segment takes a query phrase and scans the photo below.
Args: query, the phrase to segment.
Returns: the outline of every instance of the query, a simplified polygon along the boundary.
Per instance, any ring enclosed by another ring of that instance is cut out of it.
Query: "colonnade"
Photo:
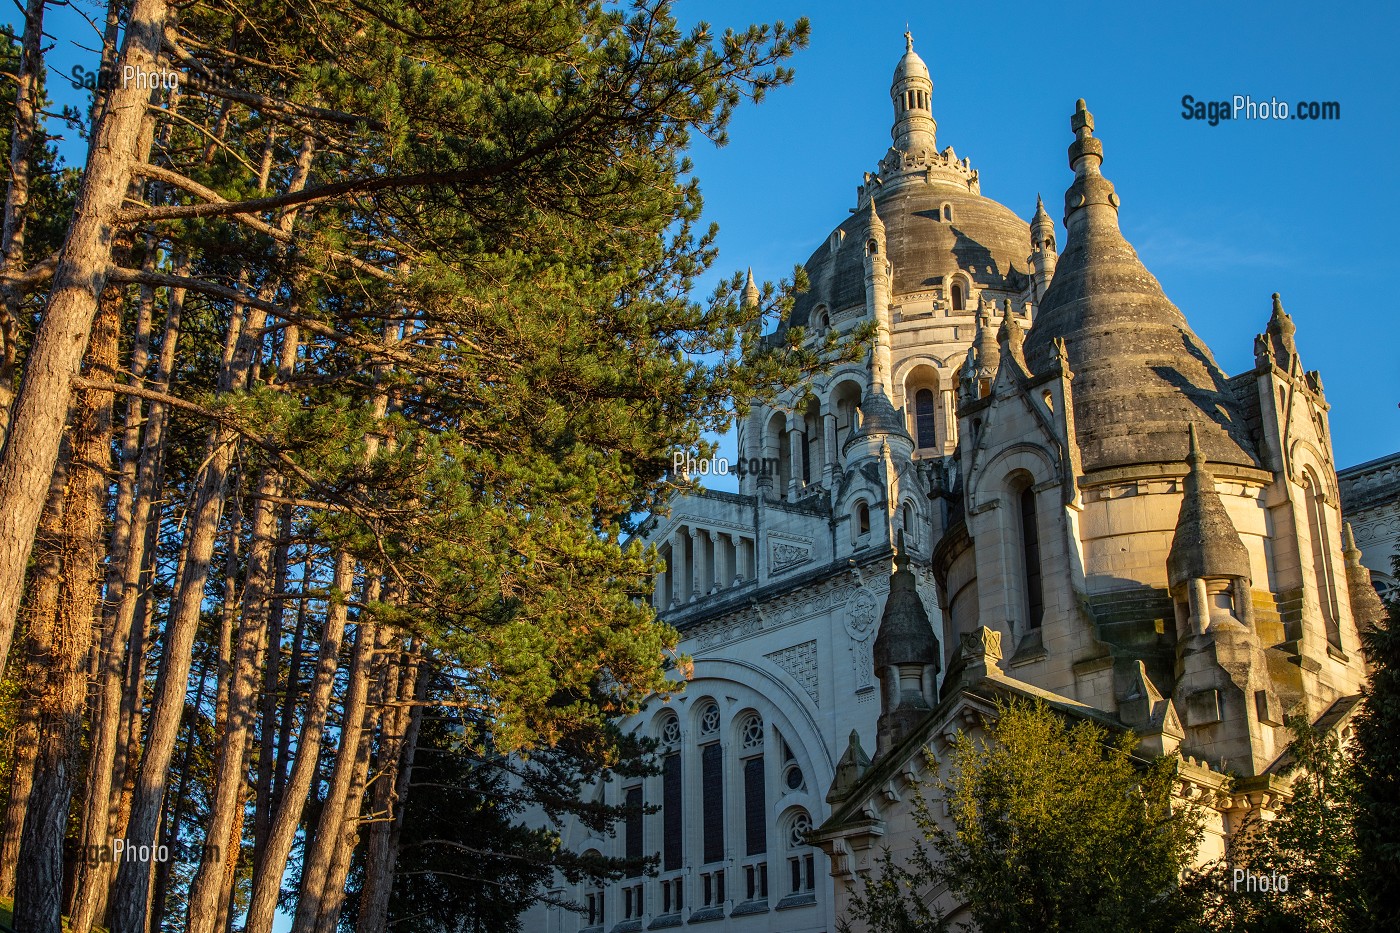
[[[755,580],[757,573],[755,542],[753,538],[736,532],[715,530],[688,524],[677,525],[661,550],[667,568],[656,577],[654,603],[660,612]]]

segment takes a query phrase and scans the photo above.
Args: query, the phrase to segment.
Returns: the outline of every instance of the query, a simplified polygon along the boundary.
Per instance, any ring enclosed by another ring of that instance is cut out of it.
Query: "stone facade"
[[[1181,755],[1181,796],[1210,803],[1213,816],[1203,858],[1217,854],[1246,811],[1271,805],[1283,788],[1273,770],[1285,740],[1281,717],[1291,709],[1342,727],[1365,677],[1350,589],[1361,565],[1343,557],[1338,488],[1320,376],[1303,370],[1291,323],[1276,296],[1250,371],[1228,378],[1117,229],[1118,196],[1100,170],[1104,152],[1082,100],[1074,116],[1064,255],[1052,221],[1039,200],[1029,223],[981,195],[977,171],[936,140],[931,78],[909,40],[892,82],[893,146],[857,188],[855,208],[806,262],[810,283],[782,327],[804,327],[814,340],[873,321],[877,337],[864,363],[835,367],[806,387],[754,410],[738,427],[739,454],[748,467],[737,493],[702,492],[678,497],[640,533],[667,561],[652,600],[696,664],[689,684],[667,703],[654,699],[627,726],[658,738],[669,757],[666,774],[598,788],[608,800],[641,799],[662,809],[613,839],[564,826],[564,843],[577,851],[624,852],[629,832],[641,831],[641,851],[662,853],[661,874],[591,890],[558,887],[556,895],[587,905],[585,914],[536,910],[525,929],[565,933],[686,928],[834,933],[849,891],[886,845],[905,852],[913,842],[909,787],[922,776],[924,747],[939,752],[958,729],[978,729],[999,693],[1041,697],[1067,712],[1135,729],[1150,752]]]
[[[1343,514],[1352,527],[1356,543],[1362,553],[1362,562],[1370,572],[1377,590],[1388,597],[1400,596],[1400,581],[1396,578],[1393,560],[1400,552],[1400,452],[1378,459],[1341,470],[1338,474]]]

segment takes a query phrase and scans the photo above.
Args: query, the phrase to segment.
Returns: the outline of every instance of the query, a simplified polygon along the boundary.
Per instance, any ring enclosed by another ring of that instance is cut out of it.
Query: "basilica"
[[[1072,111],[1061,229],[1038,198],[1029,219],[981,195],[977,169],[937,139],[930,74],[908,36],[891,85],[892,145],[856,190],[855,210],[829,233],[805,265],[810,283],[782,324],[816,340],[874,323],[870,353],[747,415],[738,428],[739,457],[774,467],[746,473],[738,491],[681,495],[640,533],[666,560],[652,599],[695,663],[683,693],[651,701],[625,725],[659,741],[661,773],[596,787],[598,798],[655,805],[607,837],[566,826],[563,843],[578,852],[658,855],[657,871],[596,888],[561,885],[552,893],[583,911],[535,910],[524,921],[527,931],[610,933],[664,929],[835,933],[848,895],[888,847],[897,857],[913,846],[912,791],[959,732],[979,730],[1001,697],[1039,697],[1067,715],[1135,731],[1144,754],[1179,757],[1177,793],[1209,814],[1202,859],[1216,856],[1245,814],[1274,806],[1288,785],[1278,773],[1290,711],[1344,731],[1366,676],[1357,630],[1381,605],[1343,516],[1321,376],[1309,370],[1280,296],[1261,296],[1253,369],[1227,376],[1119,230],[1120,200],[1103,169],[1106,148],[1082,99]]]

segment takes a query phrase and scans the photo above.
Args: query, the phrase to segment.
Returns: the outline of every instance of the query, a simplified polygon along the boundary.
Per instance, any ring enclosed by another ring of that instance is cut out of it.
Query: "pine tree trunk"
[[[73,380],[79,368],[108,275],[118,218],[136,162],[145,151],[142,137],[151,124],[145,118],[150,93],[134,81],[114,86],[94,131],[93,141],[66,241],[51,284],[47,305],[27,356],[23,381],[11,408],[9,429],[0,456],[0,666],[8,655],[28,561],[50,477],[57,459]],[[169,0],[133,0],[120,64],[151,72],[159,58]]]
[[[429,677],[416,650],[411,650],[403,660],[405,670],[399,681],[398,704],[385,715],[385,739],[381,743],[381,762],[374,780],[374,792],[365,858],[365,879],[360,898],[356,933],[387,933],[388,911],[398,857],[399,843],[408,796],[419,728],[421,723],[422,703],[426,696]]]
[[[152,521],[160,480],[160,469],[168,414],[164,402],[153,402],[150,408],[129,499],[129,525],[121,558],[113,551],[112,562],[120,578],[113,583],[109,574],[108,600],[114,609],[104,646],[104,659],[99,684],[99,711],[94,725],[81,838],[87,852],[110,849],[115,789],[120,796],[126,755],[119,755],[121,726],[138,699],[130,694],[141,689],[142,677],[128,678],[131,651],[139,668],[145,647],[141,638],[132,646],[131,637],[141,596],[141,580],[148,561],[153,555],[156,536],[150,533],[159,523]],[[113,872],[111,861],[80,860],[70,917],[72,933],[89,933],[105,903]],[[153,388],[159,392],[168,391],[180,329],[184,295],[181,291],[170,298]],[[132,456],[134,433],[129,407],[127,431],[123,439],[123,479]]]
[[[233,460],[236,439],[228,429],[219,429],[211,439],[207,449],[206,466],[189,520],[187,556],[168,622],[163,663],[151,709],[148,734],[133,795],[125,842],[137,852],[154,845],[170,763],[184,711],[193,646],[226,490],[227,475]],[[119,863],[112,909],[113,933],[142,933],[148,898],[149,866],[135,858]]]
[[[239,571],[243,520],[241,495],[236,492],[242,485],[242,476],[237,476],[232,482],[232,502],[226,520],[227,531],[224,552],[224,595],[219,617],[220,621],[217,644],[217,688],[215,705],[214,728],[215,741],[221,743],[227,729],[229,696],[234,661],[233,646],[235,623],[238,616],[239,592]]]
[[[34,781],[22,835],[14,914],[15,933],[61,933],[63,901],[63,847],[75,776],[81,764],[83,714],[86,707],[90,645],[99,607],[107,476],[110,471],[113,394],[105,391],[81,390],[75,399],[72,455],[63,507],[62,586],[47,662],[47,682],[39,700],[39,742]],[[120,324],[120,293],[109,289],[96,319],[88,351],[88,372],[100,382],[111,382],[115,376]]]
[[[276,529],[276,511],[270,499],[280,494],[280,476],[265,468],[259,477],[253,510],[247,579],[227,699],[226,728],[219,746],[204,856],[193,880],[188,905],[188,933],[215,933],[225,876],[224,858],[237,858],[239,846],[228,847],[227,840],[241,837],[243,788],[246,780],[245,753],[249,743],[256,702],[257,675],[265,649]]]
[[[21,272],[25,264],[24,248],[31,172],[36,142],[41,138],[37,118],[40,84],[43,66],[42,56],[43,24],[46,0],[27,0],[24,9],[25,20],[19,65],[15,79],[15,116],[11,131],[10,174],[4,209],[3,230],[0,234],[0,275]],[[22,297],[17,288],[0,286],[0,448],[4,442],[14,395]]]
[[[346,882],[352,857],[359,839],[361,818],[367,785],[373,734],[385,707],[387,678],[385,664],[371,665],[371,684],[366,708],[367,720],[360,733],[354,757],[350,785],[346,794],[340,826],[330,837],[330,864],[319,896],[320,908],[313,927],[314,933],[336,933],[340,913],[344,903]],[[387,631],[376,626],[374,656],[383,660],[392,638]],[[366,603],[377,599],[378,593],[367,594]],[[377,579],[370,583],[377,589]]]
[[[21,682],[19,718],[12,742],[14,750],[10,791],[0,845],[0,897],[10,899],[14,897],[22,832],[33,786],[34,772],[38,753],[39,721],[38,698],[43,692],[47,678],[46,663],[51,652],[50,643],[36,644],[36,637],[47,638],[52,630],[51,622],[35,623],[56,617],[61,581],[61,554],[59,544],[62,532],[62,512],[67,478],[69,445],[65,444],[63,454],[53,477],[39,529],[35,564],[28,591],[26,610],[30,623],[21,644],[25,659],[24,676]]]
[[[204,703],[206,689],[213,664],[207,656],[201,665],[193,702],[190,707],[189,729],[180,764],[176,772],[178,776],[172,796],[162,801],[158,828],[160,844],[171,846],[172,841],[180,838],[188,798],[187,789],[190,780],[197,732],[195,727]],[[145,914],[146,930],[159,931],[163,923],[169,879],[174,860],[152,861],[148,877],[153,893]]]
[[[344,834],[365,726],[370,690],[370,680],[377,629],[372,621],[362,612],[357,627],[356,649],[347,683],[339,743],[326,797],[313,835],[308,837],[304,852],[297,906],[291,933],[314,933],[328,901],[328,883],[334,858]]]
[[[288,574],[289,544],[287,540],[291,530],[292,514],[289,505],[279,509],[279,531],[274,560],[273,592],[268,623],[268,651],[263,673],[262,695],[259,716],[257,765],[254,794],[253,849],[256,867],[258,854],[265,844],[270,825],[273,800],[273,777],[276,764],[276,727],[282,672],[281,650],[285,616],[285,600],[281,595],[286,591]],[[289,689],[285,700],[292,701]]]
[[[299,737],[296,756],[279,806],[274,815],[259,870],[255,872],[244,933],[271,933],[281,882],[314,778],[319,766],[320,752],[348,614],[343,600],[334,600],[328,608],[319,638],[320,649]],[[340,551],[337,555],[332,588],[339,593],[349,593],[353,585],[354,560],[346,553]],[[357,680],[353,669],[366,667],[372,638],[361,630],[352,662],[352,684]]]
[[[38,739],[38,716],[33,704],[23,703],[18,711],[18,718],[12,738],[11,779],[3,822],[0,828],[0,899],[12,900],[14,896],[21,834],[32,788]],[[43,670],[26,659],[25,683],[38,685],[41,681]],[[29,655],[29,638],[23,639],[23,646]]]

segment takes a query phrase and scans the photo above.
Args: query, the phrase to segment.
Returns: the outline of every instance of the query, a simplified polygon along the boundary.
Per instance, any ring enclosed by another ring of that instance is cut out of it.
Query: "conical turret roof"
[[[909,568],[910,558],[904,547],[903,532],[900,532],[895,560],[896,569],[891,578],[890,591],[886,601],[879,630],[873,648],[873,660],[877,670],[896,664],[940,664],[939,644],[923,602],[918,593],[914,575]]]
[[[1118,228],[1118,194],[1099,170],[1103,143],[1092,135],[1093,119],[1081,99],[1071,124],[1077,136],[1069,155],[1077,176],[1066,195],[1067,243],[1023,349],[1032,372],[1043,372],[1053,363],[1054,338],[1063,337],[1072,372],[1075,429],[1085,471],[1145,463],[1179,462],[1186,457],[1184,425],[1195,425],[1208,461],[1258,467],[1259,462],[1225,378],[1207,347],[1168,298]]]
[[[1168,559],[1168,577],[1171,588],[1196,578],[1249,578],[1251,574],[1249,555],[1216,490],[1213,477],[1206,467],[1205,458],[1199,446],[1196,428],[1193,423],[1188,429],[1189,471],[1184,482],[1183,499]]]

